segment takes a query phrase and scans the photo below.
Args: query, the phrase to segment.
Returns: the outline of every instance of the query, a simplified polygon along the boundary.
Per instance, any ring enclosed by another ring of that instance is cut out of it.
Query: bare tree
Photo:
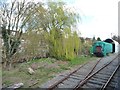
[[[1,14],[1,24],[2,32],[1,30],[3,42],[3,52],[2,56],[4,61],[3,60],[4,64],[4,67],[8,67],[7,66],[11,67],[12,61],[12,57],[15,55],[20,44],[21,36],[24,29],[25,31],[25,28],[26,24],[30,17],[30,13],[28,13],[32,10],[33,6],[32,8],[33,4],[31,2],[27,2],[24,0],[19,1],[15,0],[13,1],[11,0],[11,3],[1,2],[0,8]]]

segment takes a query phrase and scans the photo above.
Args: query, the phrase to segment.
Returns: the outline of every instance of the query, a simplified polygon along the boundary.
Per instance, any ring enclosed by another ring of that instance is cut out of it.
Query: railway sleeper
[[[107,81],[109,77],[103,77],[105,76],[101,77],[98,77],[97,75],[96,79],[97,77],[97,80],[103,81]]]
[[[99,81],[105,83],[107,79],[96,78],[94,77],[90,79],[93,80]]]
[[[105,90],[115,90],[115,88],[113,87],[106,87]]]
[[[74,88],[75,87],[77,83],[70,82],[67,82],[63,84],[66,85],[70,87],[70,88]]]
[[[118,83],[118,80],[112,79],[110,83]]]
[[[83,78],[82,77],[78,77],[71,75],[70,78],[77,79],[78,80],[82,80]]]
[[[117,81],[115,82],[111,81],[109,85],[115,86],[118,82]]]
[[[76,74],[86,74],[91,70],[86,69],[82,69],[78,71],[77,70]]]
[[[39,87],[44,88],[48,88],[49,87],[58,81],[64,78],[63,76],[57,76],[59,77],[55,77],[55,78],[51,80],[46,83],[45,83],[41,86]]]
[[[113,64],[112,67],[116,67],[116,64]],[[118,66],[118,63],[117,64]]]
[[[73,74],[84,76],[85,75],[86,75],[87,72],[78,72],[80,73],[77,72]]]
[[[82,89],[85,90],[100,90],[100,88],[91,87],[87,85],[83,85],[85,86],[81,86],[83,87],[79,89],[82,90]]]
[[[93,68],[92,64],[88,64],[90,65],[85,65],[87,66],[82,68],[82,69],[87,70],[89,70]]]
[[[108,85],[106,88],[115,88],[115,85]],[[110,89],[111,90],[111,89]],[[113,89],[112,89],[113,90]]]
[[[115,84],[109,84],[108,87],[115,87],[117,85]]]
[[[58,90],[58,88],[66,89],[70,89],[70,85],[64,84],[59,84],[55,90]],[[72,89],[72,88],[71,87],[71,89]]]
[[[90,88],[89,85],[85,84],[85,85],[81,87],[83,88],[88,88],[86,89]]]
[[[94,78],[100,79],[103,80],[109,80],[107,78],[103,78],[103,76],[95,75]],[[92,78],[93,78],[93,77],[92,77]]]
[[[102,82],[95,80],[90,80],[86,83],[91,83],[95,85],[97,84],[98,85],[103,85],[104,82]]]
[[[94,85],[90,83],[86,83],[86,84],[82,86],[82,88],[86,88],[87,85],[87,88],[94,88]]]
[[[79,76],[79,75],[83,77],[84,79],[88,73],[83,73],[79,74],[75,73],[74,76],[75,74]]]
[[[120,83],[119,79],[114,79],[110,82]]]
[[[108,70],[106,74],[106,71],[100,72],[98,73],[100,74],[104,75],[102,74],[107,75],[111,75],[111,73],[115,70],[110,70],[109,72]]]
[[[97,84],[89,83],[84,84],[86,85],[90,88],[100,88],[101,86]],[[84,88],[84,85],[83,86]]]
[[[75,83],[80,81],[81,80],[70,78],[69,78],[66,80],[64,81],[74,82]]]
[[[114,62],[112,63],[104,68],[104,69],[108,69],[116,67],[118,63]]]
[[[104,75],[109,76],[111,76],[112,73],[108,74],[105,73]]]
[[[115,64],[110,65],[107,67],[105,68],[108,69],[113,69],[118,66],[118,63],[113,63]]]
[[[118,76],[115,76],[111,79],[113,80],[117,80],[118,78]]]
[[[64,81],[62,86],[60,85],[57,86],[59,87],[63,87],[72,88],[76,86],[78,82],[71,82],[67,80],[65,81]]]
[[[94,76],[98,78],[104,79],[105,77],[106,79],[110,77],[110,74],[109,76],[105,74],[99,74],[99,73]],[[102,77],[103,78],[101,78],[101,77]]]
[[[120,88],[120,82],[118,82],[115,86],[115,88]]]
[[[85,75],[83,75],[79,74],[79,75],[75,73],[70,76],[80,77],[84,79],[85,77]]]
[[[85,71],[83,72],[77,72],[73,74],[76,75],[74,74],[79,75],[80,75],[85,78],[86,75],[89,74],[90,71]]]
[[[115,76],[120,77],[120,69],[115,75]]]

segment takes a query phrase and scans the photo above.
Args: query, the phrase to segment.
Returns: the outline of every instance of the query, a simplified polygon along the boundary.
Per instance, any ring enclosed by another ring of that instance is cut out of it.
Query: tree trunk
[[[7,61],[4,61],[3,66],[4,69],[6,69],[7,63]]]
[[[12,66],[11,58],[6,58],[5,63],[4,61],[3,68],[9,70],[10,70]]]

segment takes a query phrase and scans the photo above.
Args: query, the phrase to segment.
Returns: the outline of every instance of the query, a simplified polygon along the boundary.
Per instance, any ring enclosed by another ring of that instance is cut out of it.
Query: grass
[[[39,62],[43,62],[54,63],[56,60],[53,58],[43,58],[39,59],[34,59],[27,62],[29,64],[31,64],[35,62],[35,63]]]
[[[91,60],[94,59],[92,60],[96,59],[96,57],[92,57],[92,58],[89,56],[84,57],[86,56],[84,56],[80,56],[82,57],[77,57],[70,61],[69,64],[71,66],[82,64],[89,60]]]
[[[51,58],[45,58],[34,60],[29,61],[29,62],[18,64],[16,64],[16,68],[11,69],[10,71],[4,70],[2,70],[2,81],[3,81],[2,83],[4,87],[6,87],[10,85],[12,85],[16,83],[22,83],[20,82],[24,83],[24,88],[26,88],[30,87],[33,83],[38,82],[36,85],[32,86],[34,89],[34,87],[38,87],[42,84],[56,76],[58,74],[62,72],[62,71],[69,70],[73,68],[90,60],[94,60],[97,58],[88,56],[87,57],[81,56],[79,57],[72,59],[74,60],[68,61],[62,60],[58,60]],[[35,73],[31,75],[28,73],[28,69],[29,67],[33,67],[35,72]]]

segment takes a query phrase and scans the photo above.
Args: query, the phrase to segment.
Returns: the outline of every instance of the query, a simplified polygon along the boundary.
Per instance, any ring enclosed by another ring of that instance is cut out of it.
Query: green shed
[[[97,56],[105,56],[110,53],[112,53],[112,45],[113,44],[102,41],[96,41],[91,48],[90,51],[91,55],[92,53],[95,54]]]

